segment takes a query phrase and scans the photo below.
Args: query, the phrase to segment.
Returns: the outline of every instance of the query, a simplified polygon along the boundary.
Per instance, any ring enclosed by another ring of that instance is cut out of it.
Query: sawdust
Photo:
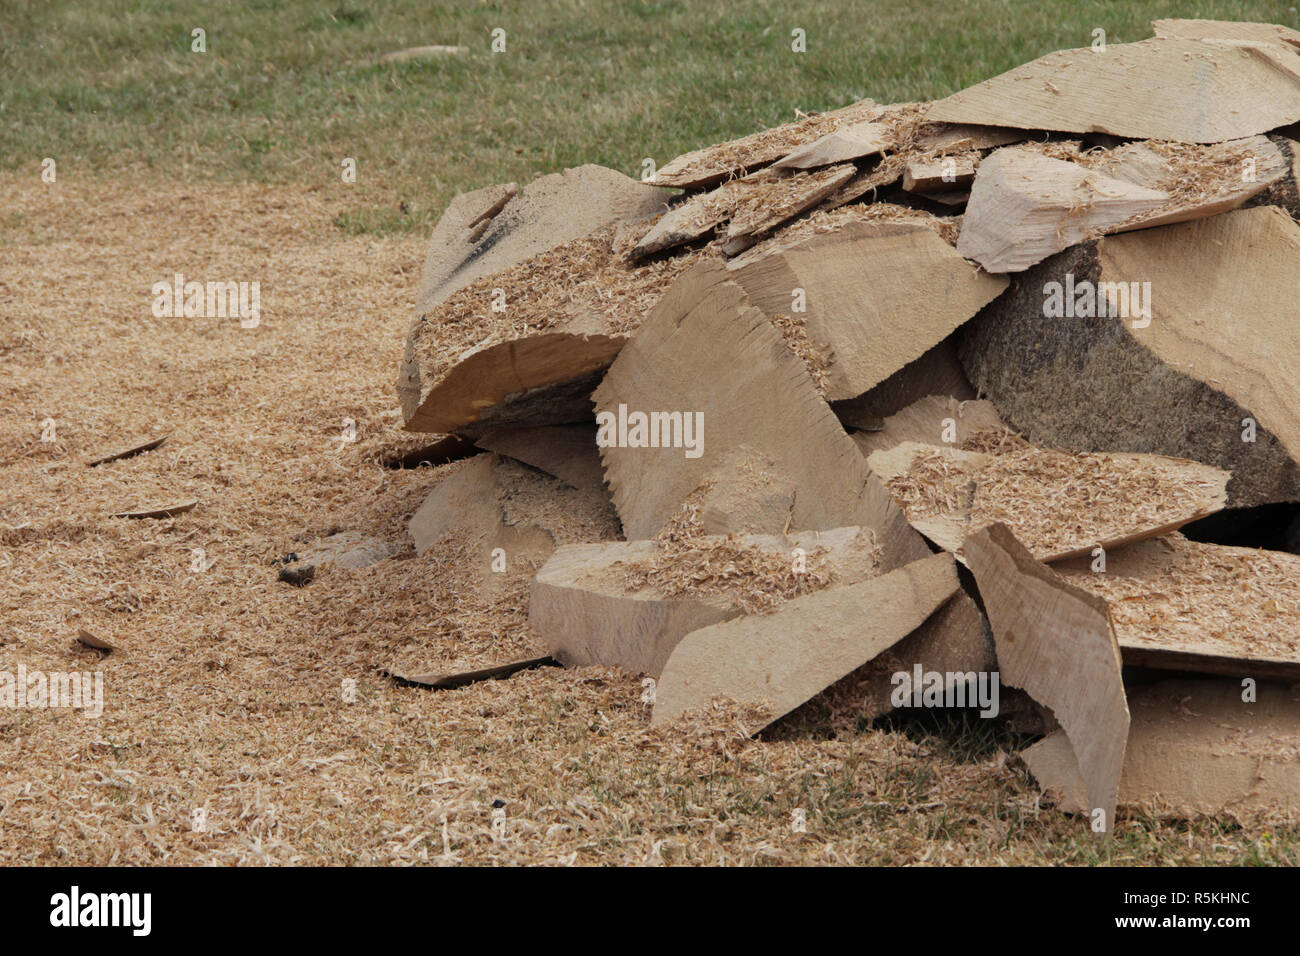
[[[809,144],[841,127],[870,119],[880,109],[873,101],[865,100],[834,111],[802,115],[796,122],[759,131],[739,139],[705,147],[676,158],[662,169],[656,184],[672,186],[697,180],[721,179],[744,174],[775,162],[799,147]]]
[[[940,449],[916,456],[907,471],[888,480],[889,492],[911,520],[943,516],[957,518],[968,534],[995,523],[1005,523],[1025,546],[1036,554],[1060,554],[1087,544],[1112,539],[1134,529],[1156,527],[1200,509],[1212,493],[1202,476],[1171,469],[1148,460],[1117,461],[1106,454],[1072,454],[1027,446],[1003,452],[982,465],[967,465]]]
[[[704,537],[701,509],[713,482],[706,482],[690,494],[654,539],[658,553],[649,563],[624,563],[623,584],[631,591],[650,589],[667,597],[725,595],[735,598],[746,614],[768,613],[794,598],[819,591],[835,583],[836,575],[826,558],[826,548],[808,550],[804,570],[796,570],[792,556],[778,554],[739,541],[731,534],[720,540],[709,540]]]
[[[475,280],[417,319],[412,328],[412,339],[427,386],[434,384],[470,351],[528,335],[563,327],[581,319],[583,331],[627,335],[636,329],[676,277],[704,257],[717,254],[709,249],[685,251],[678,255],[635,264],[626,257],[626,239],[615,225],[593,234],[555,247],[509,269]]]
[[[1300,661],[1300,556],[1263,550],[1218,547],[1188,540],[1177,533],[1160,539],[1161,559],[1144,565],[1137,573],[1093,573],[1087,569],[1063,570],[1067,580],[1107,600],[1120,638],[1135,637],[1146,643],[1174,649],[1219,642],[1238,648],[1244,647],[1263,658]]]
[[[806,320],[803,316],[795,317],[779,314],[769,317],[784,339],[787,346],[805,365],[819,393],[824,397],[828,386],[827,371],[833,362],[833,351],[827,343],[813,343],[807,332]]]

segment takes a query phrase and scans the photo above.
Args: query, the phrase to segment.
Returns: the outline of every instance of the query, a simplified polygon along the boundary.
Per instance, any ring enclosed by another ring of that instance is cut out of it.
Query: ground
[[[0,92],[0,116],[30,118],[4,146],[0,211],[0,670],[103,670],[105,709],[98,719],[56,710],[0,710],[0,863],[759,863],[1297,863],[1300,833],[1251,820],[1158,821],[1144,814],[1121,816],[1109,842],[1044,803],[1015,753],[1026,739],[963,715],[842,725],[809,714],[757,741],[742,736],[728,707],[652,731],[637,677],[605,669],[544,669],[447,693],[397,687],[377,670],[392,663],[436,669],[514,657],[541,647],[519,620],[526,574],[506,584],[500,618],[467,613],[484,596],[451,588],[454,549],[414,554],[402,526],[438,474],[385,466],[387,456],[414,443],[399,428],[394,383],[431,217],[451,192],[591,158],[634,170],[591,145],[609,133],[587,116],[571,141],[540,112],[533,129],[488,84],[473,122],[508,147],[454,148],[413,120],[382,144],[378,119],[309,135],[310,110],[270,94],[257,110],[203,100],[218,80],[181,77],[185,43],[147,69],[124,37],[144,24],[184,32],[190,16],[107,4],[84,20],[98,30],[78,74],[70,71],[77,5],[48,6],[50,62],[41,70],[39,18],[29,9],[0,14],[4,59],[20,78]],[[789,76],[776,94],[682,119],[695,93],[664,86],[689,101],[656,113],[630,153],[661,156],[789,116]],[[261,282],[262,321],[155,317],[151,287],[176,275]],[[360,530],[401,544],[396,557],[361,571],[325,570],[303,589],[276,581],[280,557],[333,530]],[[713,89],[753,95],[743,65],[732,67],[739,30],[759,49],[764,6],[727,32],[673,4],[632,6],[717,49]],[[809,78],[813,106],[837,105],[855,95],[936,95],[973,77],[908,78],[899,67],[877,91],[864,70],[840,88],[846,53],[835,70]],[[344,7],[316,6],[320,24],[274,36],[270,76],[299,69],[317,79]],[[390,7],[376,7],[362,52],[475,37],[497,11],[486,5],[452,31],[402,30]],[[345,135],[415,169],[351,189],[332,172]],[[591,113],[626,131],[663,76],[596,91]],[[284,108],[286,118],[261,164],[219,146],[223,120],[236,131]],[[1070,41],[1038,36],[1032,19],[1015,40],[967,58],[980,75],[1010,47],[1006,65]],[[194,511],[161,521],[111,518],[115,510],[194,498]],[[166,434],[155,451],[92,469],[87,460]],[[593,66],[558,81],[554,111],[564,115]],[[555,38],[581,13],[577,3],[548,5]],[[168,82],[184,89],[174,124],[162,122]],[[108,655],[76,641],[83,629],[118,647]],[[55,183],[40,179],[40,158],[61,156]],[[1290,22],[1284,9],[1262,4],[1248,16]],[[493,835],[492,801],[505,801],[505,834]],[[846,3],[836,16],[858,30],[870,26]],[[458,90],[458,123],[466,123],[473,90]],[[430,83],[415,67],[400,68],[395,82]],[[616,48],[652,55],[625,34]],[[234,33],[257,36],[253,14]],[[512,142],[532,152],[516,167]],[[447,176],[420,178],[445,160]],[[211,567],[192,571],[196,548]],[[401,213],[406,196],[424,211]]]

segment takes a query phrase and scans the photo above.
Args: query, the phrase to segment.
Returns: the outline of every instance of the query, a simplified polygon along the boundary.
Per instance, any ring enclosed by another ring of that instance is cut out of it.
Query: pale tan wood
[[[943,193],[962,190],[971,185],[975,177],[979,160],[971,155],[910,162],[903,172],[902,187],[905,191],[923,194]]]
[[[1156,37],[1203,39],[1233,40],[1253,42],[1271,42],[1300,47],[1300,32],[1281,25],[1263,23],[1193,19],[1159,19],[1151,22]]]
[[[853,161],[880,154],[892,145],[894,137],[887,126],[873,122],[864,122],[842,127],[805,146],[798,148],[773,164],[773,168],[784,169],[810,169]]]
[[[1102,233],[1158,207],[1170,198],[1167,193],[1130,183],[1068,161],[1051,158],[1033,149],[1006,147],[984,159],[974,180],[957,244],[957,252],[992,273],[1019,272],[1061,250]]]
[[[915,442],[930,445],[943,445],[947,420],[953,423],[953,444],[958,447],[975,433],[1006,428],[993,404],[984,400],[959,400],[951,396],[935,394],[924,397],[885,418],[879,430],[855,432],[852,437],[864,455],[893,448],[905,442]]]
[[[949,153],[961,151],[983,151],[1026,140],[1031,135],[1024,130],[968,124],[933,122],[922,125],[917,135],[916,144],[922,151]]]
[[[1028,552],[1004,525],[994,525],[967,538],[964,548],[991,623],[1002,682],[1024,689],[1039,703],[1051,709],[1068,738],[1086,784],[1087,809],[1105,811],[1105,834],[1113,832],[1116,801],[1130,720],[1121,673],[1121,656],[1105,602],[1067,583]]]
[[[1102,132],[1117,136],[1199,143],[1219,142],[1260,134],[1300,119],[1300,53],[1280,44],[1156,38],[1133,43],[1107,45],[1104,50],[1085,48],[1052,53],[934,103],[927,115],[927,120],[994,125],[1064,132]]]
[[[421,673],[385,668],[381,671],[402,685],[438,690],[458,688],[482,681],[506,679],[524,671],[551,666],[556,666],[557,662],[549,656],[543,656],[473,670],[453,673]]]
[[[834,111],[803,117],[795,122],[758,132],[739,139],[709,146],[680,155],[660,168],[650,182],[657,186],[693,189],[709,187],[731,177],[744,175],[779,160],[796,148],[813,142],[843,125],[849,125],[869,119],[878,114],[881,108],[869,98]]]
[[[793,290],[804,289],[806,310],[797,317],[804,319],[810,341],[830,348],[833,360],[827,371],[827,400],[848,399],[862,394],[935,346],[1006,288],[1007,279],[978,274],[928,226],[913,223],[865,222],[777,247],[730,273],[759,308],[770,315],[791,315]]]
[[[1113,515],[1114,524],[1094,537],[1078,539],[1072,546],[1051,548],[1029,541],[1031,551],[1037,560],[1052,562],[1091,554],[1096,546],[1111,549],[1162,535],[1221,510],[1227,501],[1226,486],[1230,476],[1225,471],[1195,462],[1161,456],[1124,453],[1111,453],[1099,456],[1079,455],[1080,460],[1098,456],[1122,464],[1127,461],[1157,468],[1171,482],[1199,484],[1200,493],[1195,506],[1165,509],[1158,520],[1143,521],[1121,513]],[[872,471],[886,483],[908,471],[917,456],[939,452],[950,459],[954,472],[969,476],[966,480],[973,495],[978,493],[979,469],[994,460],[995,456],[932,444],[904,441],[892,447],[871,452],[867,460]],[[964,540],[977,530],[967,513],[954,512],[911,517],[912,526],[941,548],[955,554],[964,564],[966,557],[962,551]],[[1030,518],[1051,517],[1057,506],[1037,495],[1026,494],[1025,514]],[[1160,478],[1155,478],[1151,492],[1157,498],[1160,493]],[[1071,521],[1070,514],[1060,514],[1061,522]],[[1053,509],[1050,514],[1041,513],[1044,508]]]
[[[782,191],[777,195],[770,195],[767,190],[756,190],[752,193],[738,192],[726,233],[729,244],[722,250],[730,256],[748,247],[752,240],[810,209],[844,185],[857,174],[852,163],[803,172],[797,172],[776,182]]]
[[[587,389],[566,389],[562,386],[593,376],[608,366],[626,341],[626,337],[596,334],[584,335],[561,331],[540,333],[493,344],[463,356],[455,366],[426,392],[422,401],[406,423],[406,431],[442,433],[467,430],[470,426],[534,425],[577,421],[588,417]],[[557,397],[547,405],[543,389],[554,388]],[[518,401],[520,407],[512,412],[512,405]]]
[[[1094,572],[1091,559],[1065,560],[1054,567],[1067,581],[1101,597],[1124,595],[1111,605],[1117,636],[1127,665],[1250,677],[1300,681],[1300,596],[1292,592],[1293,582],[1300,580],[1300,555],[1188,541],[1177,533],[1107,550],[1105,573]]]
[[[1256,417],[1260,427],[1274,434],[1295,461],[1300,452],[1300,392],[1296,388],[1296,371],[1300,366],[1300,317],[1296,278],[1300,273],[1300,226],[1276,206],[1263,206],[1154,230],[1144,230],[1107,238],[1097,244],[1102,281],[1147,281],[1160,293],[1151,295],[1151,322],[1143,328],[1126,323],[1135,342],[1154,353],[1167,367],[1188,374],[1229,396]],[[1240,433],[1241,421],[1227,421],[1222,426]],[[1252,450],[1243,442],[1243,455]]]
[[[1176,819],[1206,814],[1218,819],[1261,812],[1291,820],[1300,819],[1300,700],[1283,684],[1259,683],[1255,702],[1243,702],[1241,682],[1230,680],[1161,681],[1129,692],[1130,724],[1118,794],[1120,805]],[[1055,792],[1065,812],[1086,812],[1089,803],[1068,738],[1058,730],[1021,753],[1041,788]]]
[[[1111,231],[1122,232],[1193,220],[1234,210],[1287,175],[1288,165],[1281,151],[1266,136],[1256,136],[1246,140],[1200,147],[1197,151],[1202,163],[1229,164],[1236,170],[1241,170],[1241,161],[1236,154],[1245,149],[1255,158],[1254,178],[1248,181],[1237,175],[1226,188],[1204,198],[1183,200],[1178,197],[1179,174],[1171,168],[1168,162],[1145,143],[1126,144],[1111,151],[1098,166],[1109,175],[1149,188],[1171,192],[1171,200],[1149,213],[1142,214],[1133,222],[1120,225]]]
[[[681,276],[669,289],[611,367],[594,395],[597,410],[615,413],[620,403],[635,411],[678,410],[704,413],[702,457],[687,459],[682,448],[602,448],[606,477],[628,539],[652,537],[728,453],[744,446],[778,465],[798,489],[789,530],[820,530],[849,526],[871,527],[879,537],[887,569],[924,555],[928,550],[883,489],[821,396],[801,360],[789,349],[774,326],[716,262],[705,261]]]
[[[858,397],[837,402],[832,406],[844,424],[855,428],[883,428],[883,419],[932,394],[947,396],[963,401],[976,398],[976,392],[969,382],[958,355],[957,344],[962,331],[958,330],[880,383]]]
[[[755,733],[854,671],[913,632],[960,588],[953,563],[948,555],[932,555],[865,582],[832,588],[791,600],[769,614],[747,616],[696,630],[683,638],[667,661],[657,686],[652,722],[659,725],[720,696],[746,703],[767,706],[770,718],[745,725],[746,732]]]
[[[603,487],[603,468],[597,447],[595,429],[586,424],[493,429],[474,441],[478,447],[514,458],[548,473],[576,488]]]
[[[529,606],[529,623],[546,642],[551,653],[566,666],[606,665],[658,677],[674,648],[686,634],[715,623],[741,616],[744,612],[739,592],[669,597],[650,588],[630,592],[625,581],[628,567],[651,562],[659,552],[654,542],[645,540],[562,546],[555,551],[536,575]],[[823,550],[819,558],[835,575],[836,585],[855,583],[875,575],[870,535],[855,527],[821,532],[805,532],[788,535],[738,535],[733,542],[785,557],[800,547],[808,554]],[[729,540],[723,536],[704,536],[698,545],[705,548]]]

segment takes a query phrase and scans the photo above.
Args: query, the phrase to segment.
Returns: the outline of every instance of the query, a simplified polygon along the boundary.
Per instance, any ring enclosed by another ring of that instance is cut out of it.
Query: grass
[[[1152,18],[1174,15],[1300,24],[1288,2],[1083,2],[1047,5],[1035,0],[970,0],[960,3],[733,0],[536,0],[527,4],[332,0],[308,2],[183,3],[172,0],[13,0],[0,7],[0,169],[38,169],[43,156],[57,159],[61,176],[153,172],[172,178],[311,184],[354,191],[356,202],[334,225],[345,233],[423,234],[457,191],[595,162],[639,176],[645,157],[661,164],[683,151],[790,119],[796,110],[828,109],[868,95],[881,101],[937,98],[1049,51],[1088,44],[1099,26],[1113,43],[1145,38]],[[428,44],[463,44],[464,55],[376,64],[384,52]],[[340,163],[357,159],[358,183],[344,186]],[[191,30],[205,29],[207,52],[191,52]],[[791,30],[805,30],[806,53],[791,52]],[[505,29],[505,52],[491,52],[492,30]]]

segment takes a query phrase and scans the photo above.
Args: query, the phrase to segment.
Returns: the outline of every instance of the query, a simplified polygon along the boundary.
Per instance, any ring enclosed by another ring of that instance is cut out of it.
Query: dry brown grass
[[[0,355],[4,364],[0,410],[0,669],[103,670],[106,711],[98,720],[49,710],[0,710],[0,862],[11,863],[755,863],[1193,862],[1296,861],[1296,834],[1223,820],[1160,825],[1138,814],[1120,819],[1116,839],[1101,847],[1081,822],[1042,806],[1022,767],[1006,754],[1018,741],[980,722],[948,728],[906,724],[833,736],[814,719],[754,741],[737,732],[737,710],[724,707],[651,731],[638,677],[600,669],[545,669],[445,693],[397,687],[374,669],[398,661],[432,671],[535,652],[540,646],[523,619],[526,567],[502,586],[495,620],[465,611],[474,601],[453,544],[414,556],[402,526],[438,475],[383,467],[378,458],[404,444],[393,384],[423,254],[423,242],[340,236],[328,225],[346,201],[330,189],[188,186],[135,177],[92,181],[64,175],[54,188],[25,173],[0,177]],[[150,312],[150,284],[180,271],[191,277],[262,282],[262,327],[244,331],[234,319],[155,319]],[[355,530],[403,544],[396,557],[356,572],[325,568],[301,590],[275,580],[279,556],[333,530]],[[190,496],[199,507],[172,520],[109,519],[111,510]],[[92,469],[85,461],[165,433],[161,449]],[[82,627],[120,647],[106,657],[74,640]],[[492,839],[490,803],[507,801],[507,838]],[[216,561],[206,573],[189,572],[193,547]],[[191,832],[191,811],[207,807],[209,832]],[[791,809],[807,810],[808,833],[791,832]],[[57,441],[40,443],[40,422],[55,418]],[[357,442],[339,441],[344,417],[357,422]],[[360,682],[357,702],[341,701],[345,678]]]

